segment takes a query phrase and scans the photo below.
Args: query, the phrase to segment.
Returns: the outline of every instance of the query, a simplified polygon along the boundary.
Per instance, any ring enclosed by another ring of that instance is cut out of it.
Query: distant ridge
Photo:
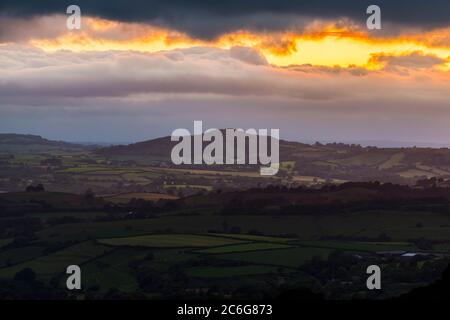
[[[170,157],[170,155],[172,148],[177,142],[172,142],[170,137],[168,136],[166,137],[158,138],[150,140],[134,143],[127,145],[116,145],[108,147],[98,148],[97,153],[105,156],[112,155],[110,156],[130,155],[151,156],[155,156]]]
[[[42,137],[38,135],[26,134],[21,134],[8,133],[4,134],[0,134],[0,145],[32,145],[51,146],[73,148],[78,148],[83,146],[78,144],[61,141],[49,140]]]
[[[446,148],[414,147],[391,147],[386,148],[370,146],[363,146],[359,144],[331,143],[321,143],[317,142],[312,144],[280,140],[280,159],[282,172],[296,176],[319,177],[323,179],[339,179],[343,181],[388,181],[396,183],[409,183],[418,179],[437,177],[450,178],[450,149]],[[138,159],[144,157],[144,161],[152,161],[163,162],[168,166],[174,166],[170,159],[171,151],[175,143],[168,136],[126,145],[120,145],[97,149],[95,153],[108,158],[120,158],[129,160]],[[211,168],[206,165],[195,165],[199,169]]]
[[[289,176],[293,181],[316,178],[325,181],[330,180],[353,181],[375,181],[401,183],[412,183],[420,179],[435,177],[450,178],[450,148],[410,147],[384,148],[341,143],[319,143],[309,144],[280,140],[280,160],[281,166],[279,176]],[[180,167],[173,164],[171,160],[171,153],[173,146],[178,142],[173,142],[169,136],[125,145],[116,145],[107,147],[95,146],[89,146],[66,142],[49,140],[37,135],[17,134],[0,134],[0,152],[12,154],[19,152],[45,152],[55,148],[77,149],[93,151],[97,155],[115,161],[126,161],[130,164],[160,165],[166,167]],[[203,169],[228,170],[254,170],[251,166],[239,165],[218,165],[212,166],[203,165],[185,165],[186,168]]]

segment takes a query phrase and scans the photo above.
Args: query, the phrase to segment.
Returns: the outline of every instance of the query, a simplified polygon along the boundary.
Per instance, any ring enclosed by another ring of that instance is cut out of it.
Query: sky
[[[363,141],[410,141],[449,144],[450,139],[450,2],[446,0],[412,1],[376,1],[381,10],[382,30],[369,30],[366,25],[368,5],[376,3],[361,0],[342,1],[248,0],[244,1],[130,0],[109,1],[1,0],[0,5],[0,132],[38,134],[48,138],[68,141],[131,142],[168,135],[177,128],[193,129],[193,120],[202,120],[204,128],[278,128],[281,138],[290,140]],[[81,8],[81,30],[68,30],[66,8],[74,3]]]

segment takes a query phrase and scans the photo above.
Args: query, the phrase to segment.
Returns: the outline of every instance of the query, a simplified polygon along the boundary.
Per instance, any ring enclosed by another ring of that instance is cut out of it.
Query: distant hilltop
[[[38,135],[26,134],[21,134],[7,133],[5,134],[0,134],[0,145],[4,151],[8,151],[8,147],[19,146],[23,146],[46,147],[74,148],[81,148],[83,145],[61,141],[49,140],[42,137]]]
[[[330,143],[316,143],[310,144],[280,140],[280,171],[277,177],[285,177],[294,181],[316,177],[317,181],[372,181],[376,180],[384,182],[403,183],[412,183],[420,179],[435,177],[450,178],[450,149],[446,148],[402,147],[391,148],[365,147],[358,144]],[[90,146],[50,140],[34,135],[8,134],[0,134],[0,152],[9,154],[29,152],[34,153],[56,148],[62,148],[74,150],[78,148],[92,152],[93,156],[107,159],[115,163],[125,162],[121,165],[152,165],[168,167],[180,167],[173,164],[170,158],[171,151],[176,142],[172,142],[169,136],[125,145],[115,145],[107,147],[97,146]],[[221,165],[190,165],[195,169],[234,170],[250,170],[250,168],[241,166],[225,167]]]
[[[446,148],[400,147],[391,148],[365,147],[359,144],[331,143],[322,144],[318,142],[311,144],[280,140],[280,154],[281,174],[292,176],[306,176],[319,177],[323,179],[340,179],[344,181],[356,181],[375,180],[399,183],[409,183],[418,179],[437,177],[450,178],[450,149]],[[149,159],[164,162],[171,167],[170,156],[172,148],[176,143],[171,141],[170,136],[126,145],[114,146],[97,149],[96,153],[107,158],[128,159]],[[196,165],[196,168],[204,169],[209,166]]]

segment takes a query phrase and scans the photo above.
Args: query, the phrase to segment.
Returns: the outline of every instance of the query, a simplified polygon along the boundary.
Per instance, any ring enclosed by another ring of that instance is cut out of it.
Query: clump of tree
[[[68,298],[67,293],[56,285],[56,281],[50,281],[50,283],[46,283],[39,281],[35,272],[35,271],[29,268],[25,268],[16,273],[13,279],[9,280],[4,279],[0,280],[0,299],[5,300],[47,300],[66,299]]]
[[[27,186],[25,191],[28,192],[44,192],[45,190],[44,186],[42,184],[38,184],[35,186],[31,185]]]
[[[86,190],[83,196],[84,200],[89,204],[93,204],[95,201],[95,195],[92,189],[87,189],[89,190]]]

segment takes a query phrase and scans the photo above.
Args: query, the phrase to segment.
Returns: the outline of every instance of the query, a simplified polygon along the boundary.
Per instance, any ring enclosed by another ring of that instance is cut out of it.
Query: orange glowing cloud
[[[373,58],[381,53],[391,56],[406,56],[419,51],[424,56],[433,56],[443,61],[438,67],[442,70],[449,70],[450,66],[448,62],[450,55],[450,28],[437,30],[423,35],[412,34],[393,37],[376,37],[364,30],[359,30],[350,24],[346,28],[342,22],[335,24],[314,23],[300,32],[291,31],[285,32],[258,33],[246,31],[241,31],[225,34],[211,41],[195,39],[183,33],[158,27],[135,23],[126,23],[86,17],[83,21],[83,29],[79,31],[67,31],[56,37],[32,39],[30,44],[45,51],[50,52],[61,50],[68,50],[76,52],[89,51],[107,51],[111,50],[126,51],[152,52],[179,49],[201,46],[226,49],[238,46],[250,47],[259,51],[269,63],[275,66],[283,66],[308,64],[318,66],[335,67],[360,67],[369,70],[380,70],[385,64]]]

